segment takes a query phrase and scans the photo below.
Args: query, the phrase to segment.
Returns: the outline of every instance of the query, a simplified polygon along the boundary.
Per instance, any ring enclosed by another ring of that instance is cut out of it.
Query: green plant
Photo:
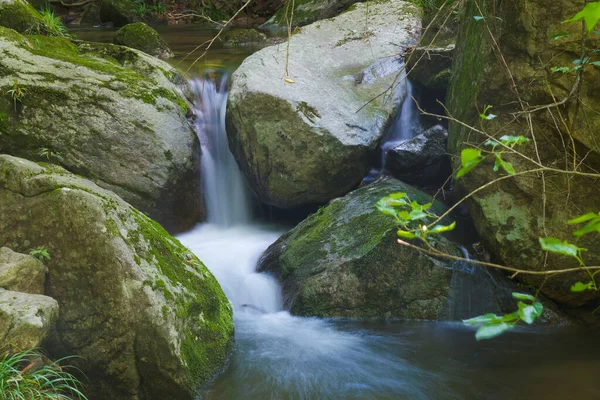
[[[15,113],[17,110],[17,103],[22,101],[23,96],[26,94],[27,90],[21,87],[18,82],[16,78],[13,83],[13,88],[7,91],[6,93],[10,95],[13,101]]]
[[[58,157],[60,156],[60,152],[55,152],[47,148],[44,147],[42,148],[37,149],[37,155],[41,157],[50,160],[50,158]]]
[[[150,7],[151,11],[159,16],[161,16],[165,14],[169,7],[169,5],[166,5],[159,0],[155,0],[153,5]]]
[[[133,13],[138,16],[143,17],[150,13],[151,11],[149,7],[147,5],[144,0],[136,0],[135,3],[135,8],[133,9]]]
[[[68,32],[62,21],[59,17],[55,16],[54,12],[48,7],[43,7],[40,11],[42,18],[47,29],[51,35],[63,37],[68,36]]]
[[[42,263],[46,260],[50,260],[51,258],[47,249],[42,246],[38,247],[30,250],[29,253],[31,256],[38,258]]]
[[[59,365],[69,358],[65,358],[52,362],[45,362],[46,356],[37,349],[14,353],[6,351],[0,360],[0,392],[2,399],[11,400],[68,400],[73,399],[84,400],[88,399],[81,391],[82,383],[73,375],[67,371],[67,367]]]

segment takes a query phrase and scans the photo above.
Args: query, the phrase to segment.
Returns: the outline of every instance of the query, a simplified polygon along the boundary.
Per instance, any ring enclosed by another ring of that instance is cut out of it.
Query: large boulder
[[[30,33],[34,34],[47,32],[47,28],[40,14],[25,0],[0,0],[0,26],[6,27],[17,31],[21,33]]]
[[[268,21],[260,27],[264,29],[285,29],[290,21],[292,26],[304,26],[319,20],[330,18],[336,16],[353,4],[363,0],[299,0],[292,3],[282,5]]]
[[[472,196],[469,201],[472,217],[486,247],[497,261],[506,265],[533,271],[552,270],[579,266],[576,259],[542,251],[538,237],[553,237],[574,242],[573,230],[584,225],[567,225],[568,220],[585,213],[600,211],[600,145],[600,95],[600,68],[586,65],[579,79],[572,60],[580,60],[582,52],[582,23],[561,23],[581,10],[585,2],[571,0],[558,2],[508,0],[500,3],[488,0],[478,2],[464,2],[461,25],[448,95],[449,113],[456,119],[449,128],[449,151],[459,163],[462,148],[480,146],[490,138],[476,133],[470,126],[474,126],[497,138],[506,135],[525,135],[530,141],[517,147],[527,158],[505,151],[502,158],[512,163],[517,173],[537,168],[536,162],[549,168],[593,174],[588,177],[576,174],[552,172],[525,174],[498,182]],[[549,297],[568,306],[597,305],[600,298],[600,291],[570,292],[570,286],[578,281],[587,282],[591,279],[585,272],[552,276],[517,274],[516,279],[538,288]],[[494,172],[491,158],[456,182],[467,193],[499,177],[504,171]],[[600,265],[599,234],[594,232],[581,238],[576,245],[589,249],[582,256],[587,265]],[[593,57],[594,49],[600,48],[600,35],[590,34],[585,44],[586,57]],[[480,114],[488,104],[496,118],[482,121]],[[552,67],[565,67],[572,72],[552,72]]]
[[[186,101],[180,96],[182,79],[178,72],[167,64],[138,51],[110,44],[96,44],[42,36],[26,37],[0,27],[0,48],[3,55],[0,59],[0,92],[13,94],[0,95],[0,148],[5,153],[30,159],[49,161],[59,164],[72,172],[82,175],[111,190],[170,230],[183,230],[192,226],[203,217],[203,208],[199,194],[199,174],[197,170],[199,149],[197,138],[186,116],[188,109]]]
[[[23,159],[0,155],[0,246],[6,246],[17,251],[43,246],[52,258],[46,261],[49,270],[45,294],[57,300],[60,310],[56,328],[44,345],[53,357],[76,355],[82,357],[71,360],[88,376],[90,398],[124,400],[147,398],[172,399],[195,399],[195,389],[210,378],[225,365],[233,337],[232,309],[215,278],[198,259],[154,222],[110,192],[51,164],[41,165]]]
[[[18,349],[25,350],[37,348],[46,338],[56,322],[59,314],[59,307],[57,301],[47,296],[5,290],[0,288],[0,348],[5,348],[5,346],[13,346]]]
[[[33,294],[44,294],[44,286],[46,279],[46,267],[37,259],[29,255],[17,253],[6,247],[0,247],[0,288],[8,290]]]
[[[405,1],[387,0],[370,3],[368,15],[363,3],[336,18],[307,26],[290,38],[288,55],[285,46],[270,46],[248,57],[233,75],[227,110],[228,137],[231,150],[253,189],[264,203],[286,208],[326,202],[349,191],[359,183],[376,152],[377,144],[391,116],[390,112],[406,93],[405,82],[397,78],[402,67],[401,57],[393,57],[400,53],[402,45],[413,44],[417,39],[420,29],[419,9]],[[392,95],[377,97],[395,83],[399,83]],[[287,70],[289,74],[287,81],[282,78]]]
[[[127,24],[116,32],[113,42],[118,45],[122,45],[142,51],[145,53],[161,59],[166,59],[174,57],[173,53],[166,43],[155,29],[142,22],[137,22],[135,23]]]
[[[505,300],[505,295],[493,296],[485,277],[478,277],[482,285],[471,296],[478,299],[470,308],[471,315],[457,315],[451,312],[455,307],[450,305],[452,279],[470,279],[474,268],[434,259],[420,252],[398,244],[396,234],[397,226],[393,218],[382,213],[375,208],[375,202],[393,192],[406,192],[411,199],[423,204],[431,202],[431,197],[393,178],[381,178],[375,182],[331,202],[283,236],[266,251],[259,264],[259,270],[273,273],[282,281],[285,304],[295,315],[327,317],[395,317],[415,319],[444,320],[453,317],[468,317],[480,313],[499,311],[499,303]],[[436,247],[455,256],[463,256],[462,250],[455,244],[444,238],[439,238]],[[432,208],[437,213],[443,212],[445,208],[437,201]]]

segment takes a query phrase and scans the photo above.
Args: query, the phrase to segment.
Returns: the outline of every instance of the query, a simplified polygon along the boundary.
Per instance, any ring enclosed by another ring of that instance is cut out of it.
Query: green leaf
[[[593,281],[592,283],[591,281],[587,283],[577,282],[570,287],[571,292],[582,292],[588,290],[593,289]]]
[[[564,74],[572,71],[573,70],[569,67],[552,67],[551,70],[552,73],[557,73],[559,72]]]
[[[518,300],[523,300],[534,301],[537,299],[532,295],[523,293],[513,292],[512,295],[512,297]]]
[[[397,213],[397,217],[401,219],[402,220],[407,221],[411,221],[412,219],[409,212],[407,211],[401,211]]]
[[[512,323],[514,323],[520,320],[521,319],[518,312],[519,311],[508,314],[505,315],[501,318],[503,322]]]
[[[595,62],[590,62],[589,64],[600,67],[600,61],[593,61]]]
[[[554,40],[558,40],[564,37],[567,37],[571,35],[571,33],[563,33],[565,32],[556,34],[552,37]]]
[[[588,33],[592,31],[600,19],[600,1],[596,2],[591,2],[585,5],[583,9],[570,19],[563,21],[565,23],[573,22],[580,20],[584,18]]]
[[[386,215],[390,215],[391,216],[396,217],[397,213],[397,211],[395,208],[383,205],[377,204],[376,207],[379,211]]]
[[[586,222],[595,218],[600,217],[600,215],[593,212],[588,213],[567,221],[568,224],[577,224],[581,223]]]
[[[482,16],[473,16],[473,18],[477,21],[483,20],[485,18]]]
[[[473,148],[466,148],[461,151],[461,162],[462,166],[457,173],[456,178],[459,179],[478,165],[482,160],[481,154],[481,150]]]
[[[559,239],[551,237],[545,238],[539,238],[539,241],[543,250],[565,255],[574,257],[579,259],[579,253],[587,249],[577,247],[577,246],[566,241],[562,241]]]
[[[456,227],[456,223],[455,221],[448,225],[436,225],[432,228],[429,231],[429,233],[435,234],[436,233],[441,233],[449,231],[451,231]]]
[[[398,230],[397,232],[397,236],[401,238],[408,239],[413,239],[417,237],[414,233],[408,231]]]
[[[529,141],[529,139],[521,135],[517,136],[509,135],[505,135],[499,138],[499,140],[505,145],[512,147],[515,145],[518,145],[523,144]]]
[[[424,212],[420,210],[414,210],[410,212],[410,219],[414,221],[414,220],[418,220],[426,218],[428,215]]]
[[[487,323],[493,321],[501,321],[501,317],[500,317],[495,314],[490,313],[486,314],[471,318],[463,321],[466,325],[474,326]]]
[[[492,146],[494,148],[500,144],[498,141],[492,140],[488,140],[483,144],[486,146]]]
[[[511,175],[513,175],[516,173],[512,164],[512,163],[504,161],[501,157],[500,153],[497,153],[496,156],[494,168],[494,171],[497,172],[500,166],[504,170]]]
[[[518,312],[520,319],[528,324],[532,324],[535,320],[537,318],[542,315],[543,307],[539,301],[532,305],[529,305],[522,302],[518,302],[518,306],[519,308]]]
[[[480,340],[489,339],[496,337],[511,329],[514,326],[502,321],[498,322],[494,321],[483,325],[478,329],[475,336],[478,341]]]

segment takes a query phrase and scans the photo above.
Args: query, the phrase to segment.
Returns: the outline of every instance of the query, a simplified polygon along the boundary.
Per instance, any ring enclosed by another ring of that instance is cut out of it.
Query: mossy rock
[[[2,0],[0,3],[0,26],[13,29],[18,32],[27,34],[34,33],[44,33],[48,31],[41,15],[25,0]]]
[[[56,328],[44,345],[53,357],[80,356],[71,360],[85,373],[89,381],[86,389],[90,398],[109,398],[117,400],[148,398],[193,400],[198,388],[224,366],[232,346],[233,334],[232,309],[218,283],[202,262],[157,224],[110,192],[51,164],[41,164],[5,155],[0,155],[0,245],[22,252],[42,245],[52,257],[45,262],[49,270],[45,294],[57,300],[61,308]]]
[[[478,147],[490,138],[474,131],[468,126],[478,126],[493,136],[523,135],[530,140],[516,149],[530,159],[552,168],[572,170],[575,151],[577,171],[595,173],[600,170],[600,114],[591,110],[600,110],[600,69],[586,68],[576,95],[559,108],[549,106],[532,113],[530,120],[522,111],[552,104],[568,97],[576,78],[576,73],[551,73],[552,66],[574,66],[573,61],[581,57],[581,22],[569,24],[562,23],[582,9],[583,1],[550,2],[538,0],[524,2],[516,0],[499,2],[487,0],[478,3],[464,2],[447,100],[450,115],[458,120],[449,126],[449,151],[458,161],[463,147]],[[501,264],[532,271],[553,270],[579,266],[576,260],[543,251],[539,242],[539,237],[554,237],[574,242],[573,232],[578,226],[568,225],[567,221],[584,213],[600,211],[600,182],[595,178],[548,172],[543,175],[527,174],[503,180],[472,196],[469,200],[470,211],[483,242],[495,259]],[[579,281],[587,282],[591,279],[586,272],[550,276],[518,274],[515,279],[536,288],[555,301],[571,307],[588,306],[592,309],[600,303],[600,291],[570,292],[570,286]],[[466,194],[499,177],[499,173],[493,171],[493,163],[484,162],[456,183]],[[589,249],[582,255],[588,265],[600,265],[599,234],[588,234],[577,241],[577,245]],[[537,167],[523,157],[504,152],[503,158],[519,173]],[[600,47],[600,36],[591,34],[585,44],[588,52]],[[482,122],[479,113],[490,104],[496,118]],[[488,22],[482,25],[474,16],[484,16]],[[560,33],[570,33],[555,40],[553,36]]]
[[[111,44],[90,43],[46,36],[22,36],[12,30],[0,27],[0,46],[4,50],[0,62],[0,140],[0,148],[5,153],[29,159],[54,162],[73,172],[84,176],[113,191],[172,231],[188,229],[202,219],[204,210],[199,192],[199,143],[193,128],[187,119],[188,103],[181,93],[185,90],[185,81],[173,67],[139,51]],[[22,93],[16,97],[7,94],[16,88]]]
[[[117,31],[113,42],[118,45],[122,45],[142,51],[148,54],[161,59],[166,59],[174,57],[173,53],[166,43],[155,29],[142,22],[137,22],[126,25]]]
[[[135,17],[134,11],[135,9],[135,2],[132,0],[102,0],[100,6],[100,19],[102,23],[111,22],[117,27],[121,27],[134,21]]]
[[[229,47],[240,46],[244,46],[257,45],[266,42],[267,38],[265,34],[258,31],[254,29],[233,29],[224,34],[223,39],[224,45]]]

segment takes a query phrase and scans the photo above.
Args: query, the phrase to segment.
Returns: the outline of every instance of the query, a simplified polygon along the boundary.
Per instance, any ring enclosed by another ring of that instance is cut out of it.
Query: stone
[[[0,289],[0,348],[7,346],[13,346],[22,351],[33,349],[39,347],[42,342],[46,339],[51,329],[53,329],[57,320],[59,312],[59,307],[57,301],[47,296],[19,292]]]
[[[102,0],[100,4],[100,19],[102,23],[107,23],[112,22],[115,27],[120,27],[135,21],[134,20],[135,1],[131,0]]]
[[[59,303],[60,311],[56,326],[44,344],[52,358],[77,355],[72,361],[90,379],[86,388],[89,398],[110,398],[116,400],[150,398],[191,400],[196,398],[196,389],[224,367],[233,342],[232,308],[214,277],[196,257],[156,223],[126,203],[113,193],[51,164],[40,164],[7,155],[0,155],[0,245],[21,251],[42,245],[49,253],[46,293]]]
[[[369,6],[367,30],[365,30],[365,4],[358,4],[355,9],[330,20],[323,21],[304,27],[290,38],[289,64],[286,70],[286,45],[267,47],[248,57],[233,75],[226,116],[230,149],[253,189],[263,203],[283,208],[292,208],[312,204],[322,204],[349,191],[358,185],[376,155],[378,143],[389,120],[393,117],[390,113],[406,94],[406,85],[402,79],[390,96],[376,97],[394,84],[402,68],[401,58],[392,56],[400,53],[403,44],[415,44],[420,31],[420,10],[410,3],[397,0],[378,1]],[[283,78],[287,69],[289,76],[286,82]]]
[[[239,46],[254,46],[268,42],[267,41],[267,36],[263,33],[259,32],[254,29],[234,29],[227,32],[223,35],[222,41],[224,46],[232,47]]]
[[[0,26],[16,30],[17,32],[24,33],[38,34],[47,32],[47,28],[40,14],[25,0],[0,0]]]
[[[33,294],[44,294],[44,287],[47,269],[42,262],[29,255],[17,253],[3,246],[0,250],[0,287],[7,290]]]
[[[261,29],[273,30],[286,29],[287,25],[286,12],[290,17],[293,12],[292,25],[294,27],[307,25],[317,21],[335,17],[352,5],[361,0],[296,0],[292,11],[286,4],[280,7],[270,19],[261,26]]]
[[[560,173],[524,174],[500,181],[473,195],[468,202],[475,226],[485,246],[498,263],[531,271],[553,270],[579,266],[577,260],[542,251],[539,237],[554,237],[574,243],[573,231],[583,225],[569,225],[566,221],[586,213],[600,211],[600,181],[597,174],[600,169],[600,114],[591,111],[600,109],[600,68],[586,68],[576,96],[557,109],[553,104],[567,98],[576,79],[576,73],[550,73],[553,66],[573,66],[573,61],[581,57],[581,23],[562,23],[582,9],[584,3],[570,0],[557,3],[535,0],[526,3],[516,0],[504,1],[499,8],[496,2],[486,0],[478,4],[466,1],[460,13],[462,17],[447,100],[448,113],[457,120],[449,125],[449,151],[458,168],[462,148],[478,147],[491,138],[473,131],[469,126],[476,126],[496,139],[504,135],[524,135],[530,141],[514,148],[530,159],[503,152],[503,160],[511,163],[517,173],[536,168],[536,163],[560,170],[572,170],[574,161],[579,172],[593,174],[589,177]],[[563,306],[572,307],[588,306],[592,309],[598,305],[600,291],[571,292],[570,287],[578,281],[590,282],[589,274],[582,272],[551,276],[519,274],[514,278],[524,284],[538,288],[549,298]],[[494,160],[488,160],[454,183],[466,194],[492,181],[505,173],[493,171]],[[593,232],[576,241],[577,245],[588,249],[582,256],[587,265],[600,265],[599,235]],[[504,23],[478,24],[473,15],[487,15]],[[600,48],[600,36],[591,34],[585,44],[590,49]],[[486,106],[494,106],[488,111],[496,115],[494,119],[482,121],[480,115]],[[522,110],[534,110],[528,119]],[[554,35],[570,33],[555,40]]]
[[[18,99],[7,95],[0,97],[0,147],[4,153],[34,160],[56,163],[74,173],[90,178],[100,185],[113,191],[140,210],[148,214],[171,231],[182,231],[195,225],[205,214],[200,194],[199,147],[197,136],[187,118],[190,108],[182,93],[186,88],[184,80],[177,70],[165,63],[136,50],[110,44],[91,43],[44,36],[28,37],[0,27],[0,46],[3,56],[0,60],[0,87],[3,93],[16,88],[22,92]]]
[[[438,185],[443,184],[451,174],[450,161],[447,152],[447,140],[448,132],[442,125],[435,125],[424,132],[411,139],[401,143],[388,151],[386,158],[386,170],[390,172],[394,177],[404,182],[422,187],[432,187]]]
[[[455,45],[453,42],[445,47],[417,47],[412,50],[407,66],[409,73],[408,75],[411,80],[420,84],[429,89],[443,91],[444,93],[447,89],[451,74],[451,69]]]
[[[174,57],[173,53],[166,43],[155,29],[142,22],[137,22],[135,23],[127,24],[116,32],[113,42],[118,45],[122,45],[142,51],[145,53],[160,59],[168,59]]]

